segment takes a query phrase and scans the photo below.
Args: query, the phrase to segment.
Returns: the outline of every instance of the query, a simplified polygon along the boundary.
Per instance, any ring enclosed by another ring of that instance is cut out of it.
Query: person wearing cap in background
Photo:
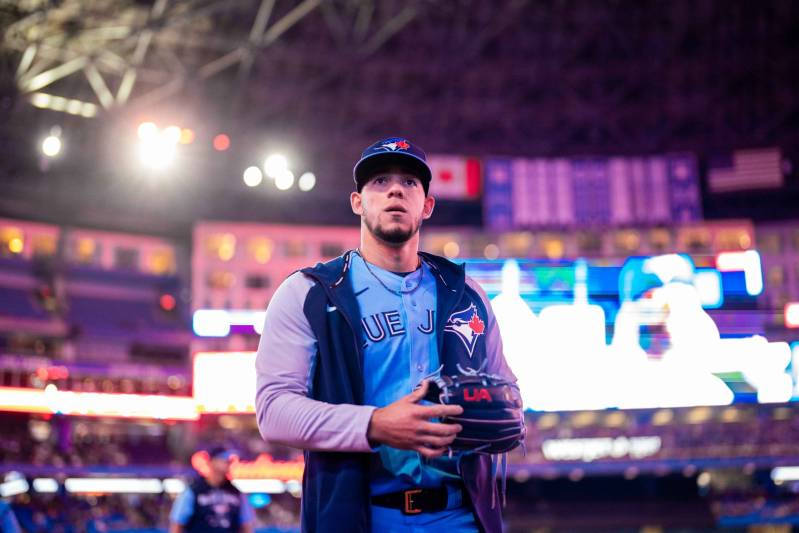
[[[329,262],[295,272],[280,285],[269,303],[256,359],[257,382],[256,415],[261,435],[268,441],[304,449],[305,469],[303,480],[301,524],[303,532],[391,532],[396,531],[501,532],[500,506],[492,503],[494,477],[488,455],[448,453],[448,447],[461,427],[436,420],[461,413],[461,406],[420,404],[429,386],[425,378],[441,371],[453,376],[461,368],[480,368],[516,381],[505,360],[496,321],[484,292],[459,266],[443,258],[419,251],[419,227],[432,215],[436,200],[428,194],[431,175],[424,152],[406,138],[392,137],[368,146],[353,169],[356,190],[350,194],[351,209],[360,218],[361,246]]]
[[[253,533],[254,512],[246,497],[228,479],[230,464],[233,453],[222,447],[216,447],[209,451],[209,471],[205,477],[199,477],[176,498],[170,513],[170,533],[191,533],[232,532]]]

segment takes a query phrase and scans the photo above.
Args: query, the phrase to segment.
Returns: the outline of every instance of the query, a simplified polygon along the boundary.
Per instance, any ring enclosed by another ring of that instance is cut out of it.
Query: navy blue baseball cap
[[[411,173],[420,179],[427,195],[432,174],[426,160],[426,156],[423,150],[403,137],[391,137],[376,142],[363,151],[360,159],[356,164],[353,170],[353,175],[357,190],[360,192],[364,184],[377,172],[392,166],[397,166]]]
[[[228,460],[237,455],[235,451],[227,448],[223,446],[217,446],[209,450],[209,456],[211,459],[215,459],[219,458]]]

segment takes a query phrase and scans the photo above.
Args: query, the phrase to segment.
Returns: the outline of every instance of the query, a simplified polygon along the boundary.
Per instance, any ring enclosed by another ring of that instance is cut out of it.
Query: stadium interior
[[[783,533],[799,530],[799,87],[799,3],[789,0],[628,1],[472,0],[386,2],[382,0],[28,0],[0,3],[0,492],[25,532],[166,532],[173,500],[208,463],[207,449],[220,444],[236,451],[230,477],[255,508],[258,533],[299,532],[303,452],[264,441],[256,425],[254,359],[268,303],[280,283],[293,272],[359,246],[359,227],[349,207],[353,165],[364,146],[389,135],[404,135],[425,148],[433,174],[434,215],[422,228],[421,249],[460,262],[490,297],[525,404],[526,446],[509,454],[505,526],[510,533],[592,531],[658,533],[728,532]]]

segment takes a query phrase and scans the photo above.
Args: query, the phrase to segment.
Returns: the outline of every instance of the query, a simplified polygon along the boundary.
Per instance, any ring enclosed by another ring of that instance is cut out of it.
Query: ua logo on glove
[[[463,389],[464,397],[464,401],[475,402],[486,401],[491,402],[492,398],[488,390],[484,388],[477,388],[473,389],[465,388]]]

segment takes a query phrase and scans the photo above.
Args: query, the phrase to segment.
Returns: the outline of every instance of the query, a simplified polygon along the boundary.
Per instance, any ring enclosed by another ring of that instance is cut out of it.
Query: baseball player
[[[301,524],[304,532],[502,531],[500,505],[495,505],[495,481],[490,456],[473,453],[446,453],[462,427],[439,419],[462,414],[461,406],[421,403],[431,384],[424,379],[438,371],[452,376],[462,369],[478,369],[516,381],[504,358],[496,321],[484,292],[459,266],[446,259],[419,251],[419,227],[433,212],[435,201],[428,193],[431,174],[423,151],[406,139],[393,137],[368,146],[353,169],[356,190],[350,196],[352,211],[361,219],[361,246],[327,263],[303,269],[286,278],[270,301],[257,354],[257,420],[262,436],[269,441],[304,449],[305,462]]]
[[[246,496],[230,483],[228,476],[232,452],[223,447],[215,447],[209,451],[210,469],[206,476],[198,478],[177,497],[170,513],[170,533],[252,533],[255,516]]]

